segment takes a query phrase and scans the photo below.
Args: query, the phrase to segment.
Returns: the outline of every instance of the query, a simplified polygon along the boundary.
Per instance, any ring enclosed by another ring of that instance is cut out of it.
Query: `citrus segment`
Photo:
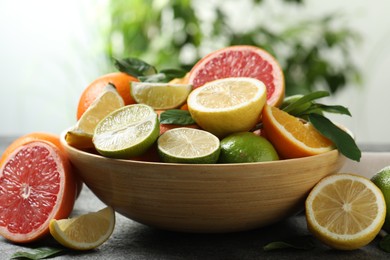
[[[96,248],[105,242],[112,234],[115,226],[115,212],[111,207],[107,207],[97,212],[93,212],[68,219],[58,219],[60,220],[52,219],[50,222],[50,232],[55,239],[57,241],[64,246],[76,250],[88,250]]]
[[[134,104],[135,102],[133,98],[131,97],[129,87],[130,89],[130,82],[139,81],[138,79],[125,73],[119,72],[108,73],[97,78],[86,87],[80,96],[78,105],[77,110],[77,120],[79,120],[84,112],[85,112],[92,103],[100,94],[106,85],[113,84],[123,99],[125,104],[125,105]]]
[[[326,244],[336,249],[349,250],[357,249],[370,243],[379,232],[384,222],[386,211],[386,207],[383,195],[379,189],[370,180],[358,175],[348,174],[336,174],[327,177],[320,181],[313,189],[308,196],[305,204],[308,229],[319,239]]]
[[[169,130],[160,136],[157,142],[159,154],[163,162],[176,163],[195,163],[199,164],[206,163],[216,163],[218,159],[220,151],[220,142],[217,137],[210,133],[202,130],[183,127],[185,128],[178,128]]]
[[[281,157],[286,158],[295,158],[309,156],[318,154],[332,150],[334,147],[331,141],[322,135],[308,122],[304,122],[298,118],[291,115],[275,107],[266,105],[263,110],[262,117],[263,127],[267,137],[276,149]]]
[[[188,84],[182,84],[160,83],[138,82],[132,82],[131,87],[131,95],[137,103],[140,103],[148,105],[155,109],[170,109],[177,108],[184,104],[186,100],[188,95],[192,89],[192,86]]]
[[[123,107],[111,113],[98,123],[95,129],[92,141],[97,151],[104,156],[116,158],[128,158],[141,155],[156,141],[159,135],[159,125],[158,116],[154,110],[149,106],[142,104],[135,104]]]
[[[187,100],[188,108],[191,115],[198,125],[202,128],[222,138],[230,133],[247,131],[254,127],[257,122],[266,101],[266,89],[263,83],[258,80],[250,78],[225,78],[206,83],[205,85],[194,90],[190,94]]]
[[[249,77],[257,79],[263,82],[267,89],[267,102],[269,105],[278,106],[282,103],[285,91],[284,82],[284,77],[282,69],[273,56],[266,51],[255,46],[240,45],[236,46],[231,46],[212,52],[197,62],[189,73],[188,79],[188,83],[193,85],[194,89],[202,86],[208,82],[223,78],[236,77]]]
[[[124,106],[124,102],[122,98],[119,94],[116,89],[113,85],[109,84],[102,91],[102,92],[94,101],[83,114],[74,127],[70,130],[66,134],[65,138],[68,144],[75,147],[80,149],[93,147],[92,139],[95,128],[99,121],[101,120],[110,113]]]
[[[49,223],[51,218],[67,218],[72,211],[77,191],[77,182],[71,170],[71,166],[62,151],[53,144],[46,141],[30,141],[16,148],[4,158],[0,166],[0,234],[9,240],[18,243],[25,243],[34,241],[41,238],[49,233]],[[20,144],[23,140],[17,140]]]

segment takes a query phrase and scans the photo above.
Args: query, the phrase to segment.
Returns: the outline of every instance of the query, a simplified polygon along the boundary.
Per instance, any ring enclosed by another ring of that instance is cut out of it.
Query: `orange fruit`
[[[119,93],[123,99],[126,105],[132,104],[136,103],[130,94],[130,82],[139,81],[138,79],[125,73],[121,72],[114,72],[102,76],[96,79],[86,88],[85,88],[80,97],[77,110],[77,120],[79,120],[84,112],[86,111],[91,104],[100,94],[106,86],[110,83],[114,85]]]
[[[52,218],[60,219],[68,217],[72,211],[77,194],[78,184],[66,155],[60,146],[57,146],[57,139],[55,135],[40,133],[34,133],[19,138],[12,143],[6,150],[3,155],[0,164],[0,234],[7,239],[16,243],[26,243],[35,241],[49,234],[49,223]]]
[[[283,100],[285,92],[284,75],[280,66],[273,56],[266,51],[255,46],[241,45],[236,46],[231,46],[212,52],[198,61],[191,70],[188,76],[188,83],[193,85],[194,89],[203,85],[208,82],[223,78],[234,77],[248,77],[255,78],[261,81],[266,85],[267,91],[267,104],[274,106],[279,106]]]
[[[281,157],[286,159],[291,158],[305,157],[318,154],[332,150],[334,147],[332,142],[321,134],[308,122],[304,122],[298,118],[291,115],[275,107],[267,105],[263,108],[262,117],[263,126],[266,136],[274,146]]]

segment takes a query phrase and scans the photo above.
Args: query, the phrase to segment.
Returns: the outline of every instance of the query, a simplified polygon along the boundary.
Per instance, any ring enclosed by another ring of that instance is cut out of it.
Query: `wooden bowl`
[[[207,233],[219,233],[249,230],[265,226],[277,222],[302,210],[308,193],[319,180],[326,176],[337,172],[345,162],[345,157],[335,150],[320,155],[297,159],[293,159],[270,162],[235,164],[216,164],[200,165],[144,162],[140,161],[112,159],[79,150],[68,145],[64,139],[65,133],[61,136],[61,142],[74,166],[84,182],[101,201],[115,209],[115,211],[137,222],[167,230],[184,232]]]

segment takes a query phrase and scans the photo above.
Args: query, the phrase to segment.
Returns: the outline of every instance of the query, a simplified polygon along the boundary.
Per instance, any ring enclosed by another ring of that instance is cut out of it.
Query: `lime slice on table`
[[[209,132],[202,130],[183,127],[169,130],[160,136],[157,142],[158,150],[160,157],[163,162],[178,163],[192,163],[197,164],[216,163],[218,159],[220,151],[220,142],[218,138]]]
[[[111,113],[99,122],[95,129],[93,139],[93,143],[97,151],[104,156],[115,158],[129,158],[143,154],[157,139],[159,135],[159,125],[158,116],[151,107],[143,104],[135,104],[123,107]]]
[[[188,84],[157,83],[144,82],[131,82],[131,95],[137,103],[144,104],[151,106],[152,108],[161,110],[177,108],[186,102],[188,96],[192,89],[192,86]]]

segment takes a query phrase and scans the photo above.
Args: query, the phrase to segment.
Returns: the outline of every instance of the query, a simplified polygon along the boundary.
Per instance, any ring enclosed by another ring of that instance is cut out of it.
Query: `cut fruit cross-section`
[[[50,232],[55,239],[61,244],[66,247],[77,250],[88,250],[96,248],[105,242],[112,234],[115,226],[115,212],[111,207],[107,207],[99,211],[90,213],[67,219],[58,219],[60,220],[52,219],[50,222]]]
[[[257,123],[266,100],[266,89],[264,84],[259,80],[251,78],[226,78],[209,82],[203,86],[196,89],[191,92],[187,101],[189,112],[198,125],[202,128],[220,137],[223,137],[231,133],[248,131],[254,127]]]
[[[157,113],[149,106],[142,104],[135,104],[133,105],[125,106],[113,112],[100,121],[96,127],[92,141],[97,151],[104,156],[116,158],[122,158],[126,159],[143,154],[157,139],[159,135],[159,123]]]
[[[218,159],[220,151],[220,142],[218,138],[212,134],[203,130],[188,128],[182,127],[184,128],[177,128],[169,130],[160,136],[157,143],[159,154],[163,162],[178,163],[194,163],[198,164],[211,163],[216,163]]]
[[[316,237],[326,244],[336,249],[349,250],[357,249],[370,243],[376,236],[379,232],[384,222],[386,213],[386,205],[383,195],[377,186],[368,179],[359,175],[349,174],[335,174],[324,178],[313,188],[306,200],[306,215],[308,228]]]
[[[284,75],[280,66],[276,60],[271,54],[264,50],[255,46],[238,45],[224,48],[213,52],[207,55],[196,63],[189,73],[188,78],[188,83],[193,85],[194,89],[202,86],[208,82],[218,79],[233,77],[249,77],[257,79],[263,82],[267,89],[267,104],[274,106],[279,106],[283,101],[285,92],[284,81]]]
[[[192,86],[188,84],[182,84],[160,83],[138,82],[132,82],[131,87],[131,94],[134,99],[138,103],[145,104],[150,106],[155,109],[159,110],[163,110],[177,108],[181,106],[186,100],[189,94],[192,89]]]
[[[310,156],[326,152],[332,150],[334,147],[333,143],[328,139],[322,135],[308,122],[304,122],[298,118],[291,115],[275,107],[267,105],[263,108],[262,121],[265,134],[269,140],[274,146],[281,157],[286,159]]]

